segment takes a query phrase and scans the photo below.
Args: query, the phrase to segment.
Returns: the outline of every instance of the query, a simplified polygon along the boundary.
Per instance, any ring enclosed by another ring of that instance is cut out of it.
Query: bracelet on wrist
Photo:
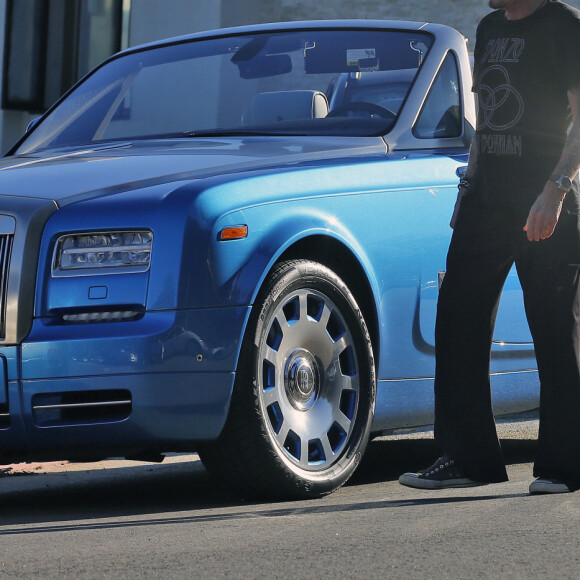
[[[467,189],[471,185],[471,181],[469,178],[465,177],[464,177],[462,178],[461,178],[458,185],[458,189],[463,189],[463,188]]]

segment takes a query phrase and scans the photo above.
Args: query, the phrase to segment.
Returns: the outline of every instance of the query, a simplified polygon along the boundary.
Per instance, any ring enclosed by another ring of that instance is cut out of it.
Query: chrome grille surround
[[[40,244],[46,221],[59,207],[53,200],[0,195],[0,243],[1,247],[0,260],[0,325],[0,345],[20,345],[28,333],[32,325]]]
[[[6,335],[7,298],[9,273],[10,269],[10,259],[11,259],[14,236],[10,234],[0,234],[0,340],[4,340]]]

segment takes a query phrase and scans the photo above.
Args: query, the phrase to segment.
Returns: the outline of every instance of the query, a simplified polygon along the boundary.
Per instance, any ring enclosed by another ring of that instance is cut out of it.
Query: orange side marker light
[[[240,226],[234,226],[223,228],[220,232],[218,237],[220,241],[233,240],[242,239],[248,236],[248,225],[242,225]]]

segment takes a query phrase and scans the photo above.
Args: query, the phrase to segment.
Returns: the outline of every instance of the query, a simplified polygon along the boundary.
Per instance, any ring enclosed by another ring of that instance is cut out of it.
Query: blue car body
[[[270,25],[195,35],[127,51],[131,55],[189,42],[261,32],[277,33],[309,28],[426,31],[434,42],[390,133],[376,135],[290,134],[211,134],[190,138],[169,136],[26,149],[27,140],[49,123],[54,111],[47,114],[0,164],[0,237],[12,245],[3,259],[5,328],[0,354],[0,460],[87,459],[112,456],[149,457],[168,451],[191,450],[219,438],[227,419],[237,371],[249,354],[241,345],[260,292],[276,264],[288,259],[310,259],[327,266],[347,282],[361,307],[372,342],[376,371],[376,400],[370,433],[427,425],[433,421],[434,327],[438,282],[445,269],[445,257],[451,231],[448,225],[457,194],[458,171],[466,165],[473,121],[467,57],[461,35],[443,26],[388,22],[329,22]],[[495,410],[500,415],[537,407],[538,385],[533,349],[525,321],[517,278],[508,279],[499,313],[491,365]],[[149,263],[142,271],[82,269],[56,271],[60,240],[78,233],[145,231],[152,233]],[[405,115],[422,93],[424,99],[447,53],[454,53],[461,83],[462,130],[452,138],[430,137],[417,144],[410,132],[416,110]],[[222,240],[222,232],[244,227],[247,235]]]

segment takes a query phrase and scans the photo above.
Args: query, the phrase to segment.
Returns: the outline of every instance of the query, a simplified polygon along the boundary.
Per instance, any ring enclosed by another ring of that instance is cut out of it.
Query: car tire
[[[306,260],[291,260],[279,264],[268,277],[256,300],[243,343],[227,422],[218,440],[199,448],[200,457],[211,474],[243,497],[279,499],[315,498],[330,493],[346,482],[358,465],[368,442],[374,410],[376,391],[375,369],[371,341],[362,313],[348,287],[333,271],[321,264]]]

